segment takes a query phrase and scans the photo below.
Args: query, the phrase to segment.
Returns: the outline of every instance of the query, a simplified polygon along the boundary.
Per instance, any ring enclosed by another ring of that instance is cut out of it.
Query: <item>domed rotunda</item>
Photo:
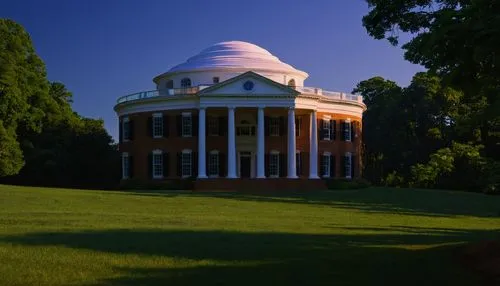
[[[265,49],[250,43],[238,41],[229,41],[212,45],[153,79],[157,89],[127,95],[119,98],[114,108],[119,118],[119,148],[122,155],[122,179],[125,184],[130,179],[157,184],[162,184],[185,179],[194,178],[193,189],[240,189],[250,184],[253,188],[287,188],[309,184],[321,187],[324,181],[319,179],[352,178],[360,176],[361,158],[361,129],[362,113],[367,109],[360,96],[325,90],[315,87],[305,87],[304,82],[308,77],[307,73],[285,63]]]

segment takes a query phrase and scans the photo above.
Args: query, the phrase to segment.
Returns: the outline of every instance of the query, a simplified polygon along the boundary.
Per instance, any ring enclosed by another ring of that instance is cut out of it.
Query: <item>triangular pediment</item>
[[[214,96],[218,95],[235,96],[249,96],[253,95],[258,96],[294,96],[298,94],[297,91],[289,87],[276,82],[270,79],[250,71],[220,83],[214,85],[204,89],[199,92],[199,96]]]

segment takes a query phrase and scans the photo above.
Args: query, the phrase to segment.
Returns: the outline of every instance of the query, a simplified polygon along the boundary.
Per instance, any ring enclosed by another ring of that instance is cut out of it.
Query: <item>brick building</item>
[[[279,177],[288,179],[351,178],[359,176],[362,164],[360,153],[361,149],[362,113],[366,108],[360,96],[303,86],[308,74],[282,62],[266,50],[250,43],[233,41],[215,44],[181,64],[154,78],[156,90],[137,93],[119,98],[115,110],[119,117],[123,181],[133,178],[143,181],[158,181],[179,178],[193,178],[223,182],[228,179],[251,178],[263,180],[272,180]]]

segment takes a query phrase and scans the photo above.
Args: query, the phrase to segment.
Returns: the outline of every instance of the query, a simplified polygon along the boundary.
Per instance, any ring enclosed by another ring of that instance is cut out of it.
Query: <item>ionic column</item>
[[[264,164],[265,156],[265,148],[264,115],[264,108],[262,107],[258,107],[258,117],[257,140],[257,178],[265,178],[265,162]]]
[[[297,178],[296,169],[296,147],[295,124],[295,110],[293,107],[288,110],[288,174],[287,178]]]
[[[318,166],[318,161],[317,163],[318,155],[318,150],[317,117],[317,113],[314,109],[310,116],[310,133],[309,131],[310,137],[310,159],[309,157],[310,165],[310,173],[309,178],[312,179],[319,179],[317,170]]]
[[[235,108],[233,107],[228,107],[228,163],[227,161],[228,171],[227,178],[236,178],[236,157],[235,134]]]
[[[206,109],[203,107],[199,109],[199,110],[198,143],[198,179],[207,178],[206,171],[206,139],[205,132],[206,132],[205,128],[206,124],[205,125]]]

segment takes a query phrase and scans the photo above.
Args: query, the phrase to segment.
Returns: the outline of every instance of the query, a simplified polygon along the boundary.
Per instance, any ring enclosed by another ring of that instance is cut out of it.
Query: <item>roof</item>
[[[198,54],[190,58],[185,62],[170,69],[167,73],[188,72],[192,71],[220,69],[234,69],[261,70],[300,74],[307,77],[307,73],[296,69],[292,66],[282,62],[275,56],[265,49],[251,43],[240,41],[228,41],[215,44],[205,49]]]

